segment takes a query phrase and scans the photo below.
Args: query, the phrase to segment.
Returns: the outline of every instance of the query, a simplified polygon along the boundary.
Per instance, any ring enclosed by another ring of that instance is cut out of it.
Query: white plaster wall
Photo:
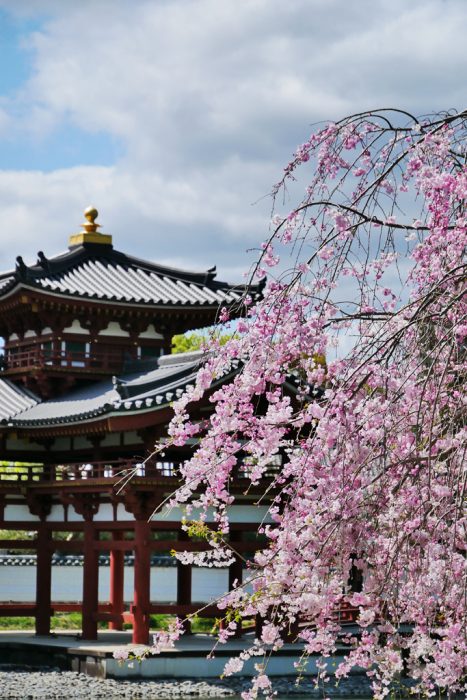
[[[2,602],[35,602],[36,570],[36,566],[24,566],[20,567],[6,566],[0,566],[0,598]]]
[[[0,566],[0,601],[27,602],[34,602],[36,585],[36,566]],[[83,566],[52,566],[52,600],[56,602],[82,602]],[[227,591],[228,579],[228,569],[195,568],[193,572],[192,587],[192,602],[208,602],[217,598]],[[156,567],[151,567],[150,589],[152,603],[171,603],[176,601],[177,573],[176,567]],[[99,571],[99,602],[108,602],[110,581],[110,566],[100,566]],[[126,566],[124,570],[124,595],[126,603],[131,603],[133,599],[134,583],[134,568]]]
[[[154,324],[149,324],[147,328],[144,332],[140,333],[138,337],[140,338],[147,339],[154,339],[163,340],[164,336],[158,332],[156,330]]]
[[[82,327],[80,322],[78,319],[74,319],[71,325],[63,329],[63,333],[73,333],[78,334],[89,335],[90,333],[88,329]]]
[[[194,568],[192,572],[192,600],[194,603],[201,602],[206,603],[216,599],[228,591],[228,569],[210,568]]]
[[[131,519],[131,514],[127,511],[122,503],[119,503],[117,506],[116,515],[117,521],[127,521],[127,520]]]
[[[230,522],[234,523],[251,522],[271,522],[271,520],[268,514],[268,506],[242,505],[234,505],[227,509]]]
[[[71,504],[68,508],[67,515],[67,522],[83,522],[83,517],[77,513],[72,505]],[[64,523],[64,530],[66,530],[66,523]],[[58,518],[59,521],[63,519],[63,515],[62,514],[62,518]],[[46,519],[50,521],[52,520],[50,517]]]
[[[94,516],[94,521],[113,521],[113,506],[109,503],[105,504],[101,504],[98,511]]]
[[[50,514],[47,518],[47,521],[52,522],[62,522],[64,518],[64,508],[61,504],[57,504],[52,506]],[[69,514],[71,509],[69,508]],[[79,520],[82,520],[81,516]],[[66,529],[66,527],[63,528]]]
[[[116,446],[120,445],[120,433],[107,433],[102,441],[101,445],[104,446]]]
[[[71,450],[71,438],[69,437],[56,437],[52,446],[52,451],[62,451]]]
[[[84,437],[79,436],[74,438],[74,448],[77,449],[87,448],[92,447],[92,443],[85,437]]]
[[[138,435],[136,431],[130,431],[123,433],[124,443],[126,445],[138,444],[142,444],[143,443],[143,439]]]
[[[268,510],[267,506],[243,505],[234,505],[227,508],[227,510],[230,522],[235,523],[249,522],[258,523],[263,521],[268,522],[272,522],[267,514]],[[167,519],[174,520],[181,520],[183,513],[180,507],[165,508],[161,511],[157,512],[153,518],[156,521],[163,521]],[[200,515],[199,509],[194,509],[190,516],[190,520],[197,520]],[[214,522],[214,515],[213,511],[209,511],[207,517],[207,522]]]
[[[5,522],[17,521],[36,522],[40,522],[40,519],[36,516],[31,514],[28,507],[25,505],[9,505],[7,504],[5,508],[4,519]]]
[[[272,522],[267,513],[267,506],[240,505],[228,507],[228,513],[231,523],[253,522],[251,523]],[[5,511],[5,522],[23,520],[29,522],[38,522],[39,518],[31,514],[26,505],[10,505],[6,504]],[[164,522],[165,520],[178,521],[182,519],[183,513],[180,507],[172,508],[165,508],[154,515],[152,519],[157,522]],[[100,522],[114,520],[114,512],[111,503],[101,504],[94,520]],[[65,510],[61,504],[52,505],[51,513],[47,518],[47,522],[59,522],[63,520]],[[118,504],[117,511],[117,521],[133,521],[131,514],[126,511],[123,504]],[[70,506],[68,510],[68,522],[82,522],[83,518]],[[200,514],[198,510],[193,510],[190,519],[194,520],[198,519]],[[213,513],[208,513],[207,522],[214,522]]]
[[[20,439],[8,437],[6,441],[6,450],[19,450],[30,451],[34,453],[41,452],[45,452],[46,448],[42,445],[39,445],[33,441],[29,442]]]
[[[129,332],[123,330],[118,322],[110,321],[106,329],[101,330],[98,334],[98,336],[126,337],[129,337]]]

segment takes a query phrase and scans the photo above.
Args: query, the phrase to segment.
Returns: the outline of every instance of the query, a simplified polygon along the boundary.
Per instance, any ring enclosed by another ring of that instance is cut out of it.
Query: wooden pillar
[[[260,639],[264,625],[264,619],[262,615],[258,614],[255,617],[255,638]]]
[[[149,644],[149,638],[150,616],[149,610],[150,606],[150,558],[151,554],[149,545],[151,532],[149,524],[145,519],[135,520],[134,528],[135,530],[135,554],[134,577],[134,602],[132,609],[134,617],[133,636],[132,640],[133,644]]]
[[[102,477],[102,473],[100,469],[101,466],[100,463],[102,459],[102,452],[101,445],[103,438],[102,434],[96,436],[92,436],[88,438],[91,443],[93,447],[92,462],[93,470],[89,476],[98,477]]]
[[[97,624],[96,615],[98,611],[98,569],[99,563],[98,556],[98,552],[95,547],[96,532],[93,521],[90,519],[85,521],[84,526],[84,559],[83,582],[82,621],[82,637],[86,640],[97,640]]]
[[[51,606],[51,577],[52,555],[51,532],[41,523],[38,528],[37,543],[36,589],[36,608],[35,629],[36,635],[50,635]]]
[[[352,592],[361,592],[363,589],[363,575],[361,570],[354,565],[353,561],[354,557],[352,557],[352,565],[350,570],[349,581],[349,587]]]
[[[192,599],[192,566],[183,564],[177,560],[177,605],[191,605]],[[185,541],[189,540],[188,534],[183,530],[179,530],[178,535],[179,541]],[[189,623],[185,623],[185,634],[191,634],[191,626]],[[180,615],[180,617],[185,617],[185,615]]]
[[[229,583],[228,581],[229,590],[231,590],[236,579],[240,585],[242,581],[243,565],[241,557],[235,555],[235,560],[229,567]],[[236,547],[236,543],[242,542],[242,531],[235,530],[230,532],[230,541],[234,550]]]
[[[242,558],[235,554],[235,560],[229,567],[229,577],[228,584],[229,590],[232,590],[235,580],[240,585],[242,581],[243,567]],[[230,540],[234,549],[236,544],[242,541],[242,531],[235,530],[230,532]],[[242,634],[242,624],[240,620],[237,625],[236,636]]]
[[[53,481],[55,478],[55,470],[54,457],[52,453],[52,447],[54,440],[51,438],[38,438],[37,441],[44,449],[45,447],[45,453],[42,458],[43,460],[43,464],[42,479],[48,481]]]
[[[122,616],[118,621],[113,621],[109,622],[109,629],[114,630],[123,630],[124,596],[124,552],[121,550],[112,550],[110,552],[110,603],[112,607],[112,614]],[[112,531],[112,541],[117,542],[123,540],[123,533],[120,531]]]

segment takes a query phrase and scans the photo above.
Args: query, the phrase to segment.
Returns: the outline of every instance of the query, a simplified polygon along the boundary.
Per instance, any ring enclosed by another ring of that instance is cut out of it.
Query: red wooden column
[[[46,528],[44,522],[38,526],[37,545],[36,588],[36,608],[35,629],[36,635],[50,635],[51,606],[51,576],[52,554],[51,531]]]
[[[242,581],[242,574],[243,566],[242,559],[238,555],[234,555],[236,560],[229,566],[229,590],[233,588],[233,584],[237,579],[240,585]],[[242,532],[238,530],[234,530],[230,532],[230,541],[234,550],[236,549],[236,543],[242,542]]]
[[[178,561],[177,562],[177,605],[190,605],[192,601],[192,565],[185,565]],[[178,535],[178,539],[181,541],[185,541],[189,540],[188,534],[183,530],[179,530]],[[191,625],[185,624],[185,634],[191,633]]]
[[[113,614],[121,616],[119,620],[109,622],[109,629],[114,630],[123,630],[124,596],[124,552],[120,550],[110,550],[110,602]],[[112,531],[112,541],[117,542],[123,540],[123,533],[119,531]]]
[[[146,519],[139,519],[134,522],[135,540],[134,590],[134,603],[132,607],[134,618],[133,635],[132,642],[135,644],[149,644],[150,613],[150,559],[151,555],[150,548],[150,539],[151,533],[150,526]]]
[[[242,573],[243,565],[242,560],[239,556],[234,554],[235,560],[229,567],[229,577],[228,582],[229,590],[231,590],[235,581],[238,581],[238,585],[240,585],[242,581]],[[230,539],[233,549],[236,549],[236,544],[242,541],[242,532],[238,530],[232,530],[230,533]],[[242,632],[242,625],[240,620],[237,627],[236,635],[240,635]]]
[[[96,615],[98,611],[98,552],[95,546],[96,536],[96,529],[91,519],[87,519],[84,524],[84,559],[83,582],[82,621],[82,637],[86,640],[97,640],[97,624]]]

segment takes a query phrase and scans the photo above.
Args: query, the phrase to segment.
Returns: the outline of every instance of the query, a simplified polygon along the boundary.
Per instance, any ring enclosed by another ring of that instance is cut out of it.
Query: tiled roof
[[[200,274],[166,267],[132,257],[115,250],[109,245],[95,245],[87,243],[49,260],[40,251],[36,265],[27,266],[19,256],[15,272],[0,273],[0,297],[21,284],[57,294],[101,301],[110,301],[124,303],[139,303],[157,306],[176,306],[217,307],[223,304],[231,304],[240,299],[245,290],[244,286],[235,286],[215,280],[215,267]],[[251,289],[254,295],[260,288]]]
[[[117,412],[137,412],[164,408],[181,396],[186,387],[194,383],[203,353],[200,351],[159,357],[157,369],[141,374],[135,374],[104,381],[74,392],[59,399],[49,400],[27,408],[7,423],[19,428],[51,426],[61,424],[77,423]]]
[[[2,278],[0,278],[0,294],[5,290],[9,289],[12,285],[13,286],[16,280],[14,273],[6,273],[6,275]]]
[[[40,400],[31,393],[18,387],[7,379],[0,379],[0,420],[7,420],[15,415],[36,405]]]

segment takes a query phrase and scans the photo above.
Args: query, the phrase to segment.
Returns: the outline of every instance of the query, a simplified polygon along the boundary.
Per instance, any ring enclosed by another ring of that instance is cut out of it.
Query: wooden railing
[[[19,369],[23,370],[33,368],[70,368],[91,371],[101,370],[111,372],[117,372],[121,371],[127,359],[124,355],[124,350],[120,349],[113,350],[93,348],[92,352],[78,352],[46,350],[39,348],[19,349],[13,352],[7,350],[3,362],[3,371],[11,372]]]
[[[117,460],[118,461],[85,462],[61,464],[34,464],[14,466],[0,465],[0,482],[26,483],[70,481],[96,479],[124,479],[131,476],[138,478],[158,478],[163,477],[174,478],[178,477],[178,463],[170,461],[139,462],[134,460]]]
[[[121,459],[116,460],[80,462],[53,464],[24,464],[16,465],[0,464],[0,483],[15,482],[20,483],[55,482],[100,479],[124,480],[131,477],[142,478],[178,478],[180,461],[159,461],[151,460],[147,461],[134,459],[130,460]],[[248,479],[251,477],[251,467],[240,463],[232,472],[233,481]],[[281,463],[277,462],[268,466],[263,473],[262,478],[270,480],[278,476],[281,470]]]

